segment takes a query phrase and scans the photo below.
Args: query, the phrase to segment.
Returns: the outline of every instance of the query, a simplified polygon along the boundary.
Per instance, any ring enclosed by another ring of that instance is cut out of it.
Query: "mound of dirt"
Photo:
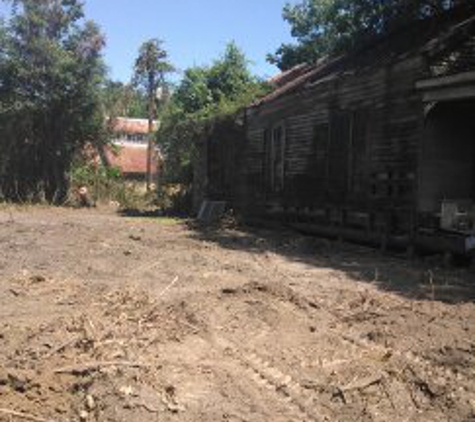
[[[36,208],[10,214],[0,213],[0,421],[75,422],[210,421],[245,422],[378,422],[397,421],[420,422],[475,422],[475,316],[473,272],[467,269],[440,269],[425,261],[410,262],[395,256],[384,256],[371,249],[300,236],[290,231],[255,230],[234,225],[204,228],[149,219],[122,217],[103,211]]]
[[[144,292],[138,289],[100,290],[100,294],[91,296],[91,292],[83,286],[68,284],[67,290],[63,284],[63,292],[72,288],[77,301],[70,315],[53,317],[48,322],[36,325],[29,323],[27,327],[3,327],[1,344],[8,353],[3,358],[0,368],[0,420],[9,421],[11,416],[31,415],[53,421],[80,420],[149,421],[152,414],[164,412],[178,412],[181,408],[174,398],[174,388],[161,379],[160,372],[162,356],[156,354],[156,344],[170,342],[181,342],[186,336],[201,331],[203,327],[184,302],[168,304],[159,303]],[[52,299],[62,284],[33,277],[16,283],[29,288],[27,295],[49,294]]]

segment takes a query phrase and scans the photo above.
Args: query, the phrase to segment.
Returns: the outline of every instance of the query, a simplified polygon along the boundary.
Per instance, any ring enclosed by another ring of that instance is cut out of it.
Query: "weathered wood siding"
[[[415,189],[418,141],[423,117],[423,106],[414,84],[422,75],[425,67],[422,58],[416,57],[375,68],[366,68],[333,74],[322,80],[308,84],[298,91],[251,110],[248,114],[247,150],[241,165],[245,176],[241,180],[253,194],[252,205],[256,209],[287,215],[305,216],[312,219],[367,226],[381,219],[381,226],[395,225],[402,229],[410,224]],[[268,192],[265,181],[266,152],[266,136],[275,126],[282,124],[285,128],[286,139],[285,162],[285,188],[280,192]],[[246,212],[249,204],[242,204]]]
[[[475,100],[475,84],[460,87],[460,81],[473,80],[473,75],[463,73],[475,71],[475,19],[471,18],[440,32],[427,25],[368,46],[363,53],[331,60],[324,64],[305,68],[258,104],[246,110],[243,126],[245,130],[244,139],[229,146],[227,142],[208,143],[216,151],[208,150],[210,189],[220,199],[226,199],[244,215],[270,216],[316,227],[324,232],[384,242],[389,239],[402,243],[420,239],[420,228],[438,227],[425,224],[427,211],[420,206],[424,188],[426,193],[425,203],[435,203],[430,220],[437,219],[439,197],[432,195],[431,179],[427,184],[427,173],[437,169],[437,163],[424,155],[424,140],[427,136],[427,120],[435,101]],[[439,90],[435,89],[444,77],[458,84]],[[460,124],[471,126],[469,117]],[[215,139],[228,137],[225,131]],[[447,186],[457,185],[453,179]],[[417,33],[426,34],[418,39]]]

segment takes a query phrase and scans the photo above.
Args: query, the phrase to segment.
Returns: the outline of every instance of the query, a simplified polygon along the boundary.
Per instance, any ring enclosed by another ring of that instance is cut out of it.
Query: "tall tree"
[[[140,48],[138,57],[135,64],[134,83],[144,89],[147,95],[148,101],[149,134],[147,160],[147,190],[149,190],[153,181],[151,172],[152,166],[154,141],[155,141],[153,130],[157,112],[157,101],[159,96],[159,92],[164,93],[167,88],[166,76],[175,70],[169,61],[167,52],[163,47],[163,42],[157,39],[151,39],[143,44]]]
[[[249,63],[245,55],[234,42],[230,42],[226,47],[225,51],[221,59],[217,60],[209,70],[208,77],[208,85],[213,94],[214,101],[218,102],[224,99],[235,100],[242,92],[246,90],[253,81],[249,68]]]
[[[2,42],[0,54],[0,87],[2,99],[2,108],[0,115],[1,150],[0,163],[0,193],[10,199],[22,199],[43,194],[47,200],[60,202],[65,198],[68,185],[67,174],[75,154],[87,141],[94,139],[103,124],[99,106],[99,93],[104,73],[101,51],[104,44],[104,39],[98,27],[93,22],[85,21],[81,0],[16,0],[11,3],[11,16],[0,31]]]
[[[251,74],[248,61],[245,55],[233,41],[227,45],[225,50],[221,57],[215,61],[210,67],[191,67],[184,72],[184,76],[177,88],[173,96],[173,100],[176,105],[187,114],[192,114],[206,109],[215,106],[221,102],[235,101],[258,82]]]
[[[212,126],[212,122],[216,119],[231,115],[241,108],[247,106],[252,100],[266,92],[266,85],[253,76],[249,69],[249,63],[245,55],[234,43],[229,43],[223,54],[208,67],[193,67],[186,70],[182,80],[176,89],[168,105],[161,115],[161,127],[158,133],[158,140],[166,160],[166,176],[169,182],[191,184],[192,172],[192,159],[194,143],[206,134],[207,127]]]
[[[284,9],[283,14],[284,19],[290,24],[292,36],[296,39],[296,44],[284,44],[272,55],[268,56],[269,61],[277,65],[283,70],[304,62],[313,62],[325,55],[344,52],[349,50],[373,38],[381,35],[409,22],[419,19],[440,14],[453,7],[473,2],[473,0],[329,0],[303,0],[297,4],[287,4]]]
[[[181,108],[185,113],[190,114],[197,112],[209,106],[214,102],[213,93],[209,85],[208,76],[209,72],[207,68],[199,67],[192,67],[184,71],[184,76],[173,95],[173,102]]]

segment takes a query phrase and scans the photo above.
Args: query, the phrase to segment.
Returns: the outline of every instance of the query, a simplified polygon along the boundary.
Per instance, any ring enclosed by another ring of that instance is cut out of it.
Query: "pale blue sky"
[[[208,64],[222,53],[227,42],[234,41],[242,48],[252,63],[252,71],[259,76],[266,77],[274,75],[278,70],[266,62],[266,54],[276,50],[281,43],[291,41],[289,26],[282,20],[282,10],[286,2],[294,3],[298,0],[85,0],[87,17],[96,21],[101,27],[107,38],[105,57],[112,79],[127,81],[130,77],[133,65],[139,46],[144,40],[156,37],[165,40],[165,48],[169,51],[172,61],[178,69],[183,70],[190,66]],[[4,3],[0,1],[0,17],[7,10]]]
[[[289,26],[282,20],[282,9],[287,0],[86,0],[87,16],[98,22],[106,33],[108,44],[106,51],[106,60],[111,70],[112,77],[126,81],[130,76],[131,70],[139,45],[148,38],[155,37],[163,39],[175,65],[182,70],[192,65],[207,64],[218,56],[224,49],[227,42],[234,40],[242,48],[253,63],[252,70],[260,76],[269,76],[276,73],[277,69],[266,62],[266,54],[275,50],[282,42],[290,40]]]

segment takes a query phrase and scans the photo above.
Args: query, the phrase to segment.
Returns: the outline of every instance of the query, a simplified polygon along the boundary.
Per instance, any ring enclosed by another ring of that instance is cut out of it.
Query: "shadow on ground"
[[[118,210],[118,215],[122,217],[135,218],[163,218],[161,217],[170,218],[181,219],[185,220],[189,215],[185,213],[173,212],[167,212],[160,208],[149,209],[126,208]]]
[[[147,210],[132,208],[119,209],[118,214],[123,217],[149,218],[158,217],[163,217],[164,215],[163,211],[160,209],[145,209]]]
[[[280,255],[287,259],[318,267],[341,271],[354,279],[372,284],[382,290],[395,293],[414,300],[435,300],[453,304],[471,302],[475,301],[475,273],[473,269],[457,267],[444,268],[441,256],[420,257],[410,260],[405,256],[392,252],[385,254],[374,248],[339,242],[311,236],[307,236],[285,228],[266,229],[250,227],[241,227],[234,229],[207,226],[192,222],[192,237],[197,240],[212,242],[224,248],[258,254],[270,252]]]

